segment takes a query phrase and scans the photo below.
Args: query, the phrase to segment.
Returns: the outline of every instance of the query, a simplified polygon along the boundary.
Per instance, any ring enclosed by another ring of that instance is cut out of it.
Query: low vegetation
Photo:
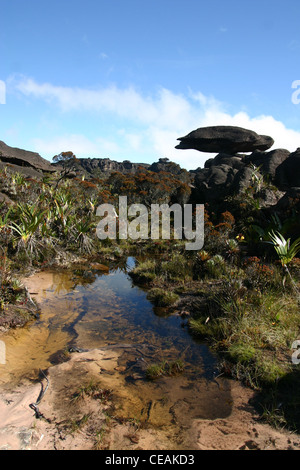
[[[184,370],[184,363],[180,360],[175,361],[167,362],[169,361],[163,361],[157,364],[153,364],[148,367],[146,371],[146,376],[148,380],[155,380],[165,376],[174,376],[179,374],[183,372]]]

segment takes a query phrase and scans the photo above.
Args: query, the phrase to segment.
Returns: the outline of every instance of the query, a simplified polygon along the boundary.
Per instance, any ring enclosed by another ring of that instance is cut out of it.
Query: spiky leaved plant
[[[19,240],[18,244],[18,248],[23,248],[27,254],[30,259],[33,254],[38,252],[39,239],[38,238],[39,230],[44,220],[45,211],[41,210],[36,204],[31,205],[27,203],[28,204],[18,204],[17,208],[17,212],[18,222],[12,222],[10,226],[9,226],[17,236]]]
[[[295,282],[292,277],[290,272],[288,268],[288,265],[293,259],[300,251],[300,237],[298,238],[291,244],[291,240],[290,238],[286,240],[280,232],[269,231],[269,236],[282,265],[285,271],[290,278],[293,286],[297,293],[300,300],[300,293]]]

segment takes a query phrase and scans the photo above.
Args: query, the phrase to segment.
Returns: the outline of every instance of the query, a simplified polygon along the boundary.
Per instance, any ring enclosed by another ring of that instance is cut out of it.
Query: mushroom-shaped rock
[[[274,140],[271,137],[263,135],[259,135],[253,131],[234,126],[214,126],[210,127],[204,127],[193,131],[186,136],[178,139],[181,143],[175,147],[178,149],[193,149],[204,152],[213,153],[224,153],[235,154],[241,152],[253,152],[256,150],[266,151],[274,144]]]

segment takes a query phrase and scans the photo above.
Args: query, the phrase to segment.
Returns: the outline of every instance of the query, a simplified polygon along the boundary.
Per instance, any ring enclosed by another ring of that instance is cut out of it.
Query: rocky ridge
[[[292,153],[285,149],[272,149],[274,141],[271,137],[257,134],[251,130],[230,126],[215,126],[198,129],[179,139],[180,143],[176,149],[193,149],[203,152],[218,153],[214,157],[207,160],[204,167],[195,170],[187,171],[166,158],[162,158],[150,165],[143,163],[133,163],[127,160],[120,162],[114,161],[108,158],[77,158],[74,170],[68,177],[79,177],[84,175],[87,179],[109,175],[114,172],[133,175],[138,171],[169,172],[179,180],[193,187],[192,200],[202,203],[215,203],[229,196],[242,193],[251,186],[254,178],[269,182],[268,194],[264,196],[266,206],[274,205],[283,198],[283,202],[290,197],[294,198],[300,196],[300,147]],[[10,147],[0,140],[0,168],[8,167],[12,172],[19,172],[30,178],[41,178],[56,171],[60,172],[60,167],[47,161],[37,153]]]

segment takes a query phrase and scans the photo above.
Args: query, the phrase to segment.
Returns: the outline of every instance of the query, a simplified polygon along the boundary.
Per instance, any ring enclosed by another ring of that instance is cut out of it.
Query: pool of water
[[[122,370],[123,390],[118,407],[127,418],[148,419],[151,413],[152,426],[171,426],[173,436],[175,423],[180,423],[176,432],[189,427],[193,419],[214,419],[227,416],[231,412],[230,388],[222,387],[214,380],[216,372],[216,359],[206,344],[196,341],[189,333],[181,317],[173,314],[168,315],[166,309],[155,309],[147,298],[147,292],[134,284],[128,273],[134,265],[134,259],[128,258],[126,263],[103,271],[101,266],[83,266],[75,270],[51,271],[44,271],[33,276],[26,281],[31,294],[41,305],[41,317],[24,328],[0,335],[0,340],[4,341],[6,346],[6,364],[0,365],[0,385],[4,388],[13,386],[24,378],[36,380],[40,369],[45,369],[59,361],[70,347],[74,347],[88,350],[106,347],[118,348],[120,352],[119,370]],[[147,380],[145,372],[148,366],[163,361],[175,361],[180,360],[184,363],[184,372],[174,377],[165,377],[153,382]]]
[[[142,347],[150,363],[166,360],[171,361],[182,360],[190,374],[207,378],[212,377],[215,370],[215,359],[206,344],[197,342],[189,334],[181,318],[176,315],[167,315],[166,309],[156,309],[147,299],[147,292],[133,284],[128,272],[134,265],[134,258],[128,258],[126,264],[120,267],[116,266],[108,271],[99,270],[97,264],[95,270],[86,266],[72,271],[45,271],[34,276],[28,280],[31,294],[40,304],[42,313],[38,320],[22,329],[12,331],[2,337],[6,345],[6,365],[0,365],[0,384],[24,377],[34,377],[39,368],[46,368],[58,359],[60,353],[72,346],[84,349],[92,349],[110,345],[132,345],[136,347]]]

